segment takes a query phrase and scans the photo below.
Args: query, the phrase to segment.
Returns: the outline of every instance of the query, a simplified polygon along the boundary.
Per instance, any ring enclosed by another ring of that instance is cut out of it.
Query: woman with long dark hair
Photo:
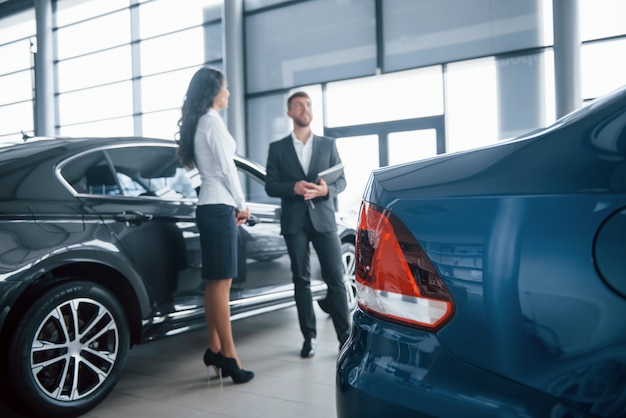
[[[182,116],[179,122],[178,153],[181,163],[188,167],[196,167],[201,177],[201,183],[196,214],[196,219],[199,232],[202,256],[202,277],[205,281],[205,311],[208,334],[208,346],[203,359],[206,366],[216,368],[220,376],[230,376],[235,383],[244,383],[255,377],[253,372],[242,369],[235,347],[231,327],[229,302],[232,279],[237,276],[237,252],[238,226],[246,222],[249,214],[233,157],[237,146],[218,112],[228,106],[229,93],[224,75],[221,71],[210,67],[203,67],[196,72],[190,82],[182,107]]]

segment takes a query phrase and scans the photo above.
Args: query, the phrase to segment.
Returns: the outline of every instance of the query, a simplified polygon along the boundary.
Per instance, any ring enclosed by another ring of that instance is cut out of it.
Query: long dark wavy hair
[[[210,67],[201,67],[193,76],[189,84],[182,107],[182,115],[178,123],[179,130],[177,135],[178,149],[178,157],[182,165],[189,167],[193,167],[195,162],[194,147],[194,138],[199,118],[203,115],[213,106],[215,98],[220,91],[225,79],[224,75],[220,70]]]

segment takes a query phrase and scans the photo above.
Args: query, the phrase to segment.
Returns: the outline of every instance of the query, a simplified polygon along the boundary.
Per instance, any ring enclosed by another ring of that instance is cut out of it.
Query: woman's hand
[[[240,211],[236,210],[236,221],[238,226],[243,224],[248,220],[250,215],[249,208],[244,209],[246,210]]]

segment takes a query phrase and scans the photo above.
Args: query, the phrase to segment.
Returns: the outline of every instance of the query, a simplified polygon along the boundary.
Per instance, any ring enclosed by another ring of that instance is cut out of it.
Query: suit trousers
[[[295,300],[297,308],[300,327],[305,340],[316,338],[316,321],[310,285],[310,244],[311,242],[318,256],[320,264],[322,277],[328,288],[326,299],[328,303],[328,312],[331,317],[339,341],[342,345],[349,336],[350,322],[347,301],[346,289],[343,282],[344,271],[341,252],[341,244],[336,231],[318,232],[314,229],[307,214],[306,226],[299,232],[292,234],[284,235],[291,262],[291,267],[295,289]]]

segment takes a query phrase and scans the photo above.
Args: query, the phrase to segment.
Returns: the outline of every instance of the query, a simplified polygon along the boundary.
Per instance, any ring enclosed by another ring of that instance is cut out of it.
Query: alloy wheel
[[[89,395],[105,382],[112,370],[117,358],[119,346],[119,331],[112,315],[106,307],[93,299],[81,298],[69,300],[55,307],[42,321],[33,339],[31,349],[31,372],[34,380],[42,391],[52,398],[62,401],[74,401]]]

